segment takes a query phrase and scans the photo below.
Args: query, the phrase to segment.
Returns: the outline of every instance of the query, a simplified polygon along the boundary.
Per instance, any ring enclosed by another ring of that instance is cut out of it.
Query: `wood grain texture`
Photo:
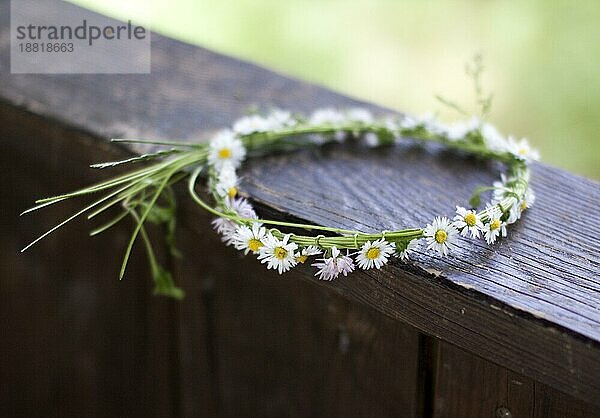
[[[396,261],[380,272],[368,272],[322,285],[426,332],[581,399],[600,404],[600,280],[598,276],[600,239],[597,204],[600,199],[599,184],[541,164],[534,165],[532,185],[539,197],[536,206],[511,228],[511,237],[490,248],[479,244],[464,243],[456,256],[445,259],[420,254],[409,266]],[[87,75],[69,76],[9,75],[7,55],[8,34],[1,33],[2,57],[0,64],[0,97],[6,103],[92,133],[95,137],[206,138],[208,131],[227,125],[251,105],[284,107],[296,111],[309,111],[321,105],[352,106],[358,102],[329,91],[189,45],[153,35],[152,75]],[[465,205],[472,189],[495,178],[491,165],[431,147],[425,149],[408,144],[394,150],[368,151],[364,149],[335,147],[252,161],[245,170],[244,191],[266,211],[280,217],[301,219],[320,224],[366,230],[420,225],[438,214],[452,215],[455,204]],[[313,280],[311,270],[302,267],[297,273]],[[98,139],[96,147],[107,147],[106,142]]]
[[[266,271],[252,260],[222,245],[219,237],[209,231],[208,225],[210,218],[205,214],[199,214],[191,204],[181,207],[183,228],[195,244],[183,249],[187,260],[194,260],[193,274],[185,279],[202,287],[203,299],[194,303],[204,306],[209,323],[204,324],[210,336],[211,372],[217,414],[223,416],[420,416],[419,336],[416,330],[384,316],[369,308],[301,280],[293,274],[284,277]],[[184,338],[181,345],[196,346],[189,338]],[[196,252],[210,252],[210,257],[195,257]],[[203,407],[196,401],[196,413],[188,416],[197,416]],[[193,320],[187,327],[194,330]]]
[[[600,409],[584,402],[578,401],[522,375],[498,366],[447,343],[441,343],[437,349],[438,365],[436,379],[434,402],[434,417],[445,418],[460,418],[469,416],[484,417],[509,417],[520,418],[524,417],[539,418],[587,418],[600,417]]]
[[[180,259],[172,259],[170,268],[177,279],[177,284],[185,290],[186,298],[176,304],[177,320],[171,325],[175,330],[174,341],[177,348],[178,358],[170,365],[178,371],[172,382],[178,394],[178,408],[173,415],[184,417],[204,417],[217,416],[219,394],[214,346],[212,342],[215,332],[210,311],[212,304],[210,284],[214,278],[210,273],[210,258],[199,256],[208,247],[207,234],[196,234],[184,225],[180,225],[177,232],[177,245],[184,257]]]
[[[228,270],[215,281],[213,314],[216,330],[215,349],[218,354],[219,383],[224,416],[252,415],[284,416],[416,416],[418,365],[418,333],[400,323],[369,311],[336,295],[313,286],[309,286],[293,277],[283,279],[272,273],[261,272],[245,260],[228,264]],[[234,255],[228,251],[229,260]]]
[[[173,380],[171,363],[177,356],[169,334],[176,319],[172,316],[173,301],[151,297],[151,288],[147,280],[119,280],[112,261],[119,259],[128,238],[129,225],[118,226],[110,235],[88,238],[89,226],[81,223],[48,238],[25,258],[19,252],[25,240],[49,228],[53,221],[77,210],[82,202],[67,202],[49,209],[45,217],[19,218],[19,213],[31,203],[31,196],[58,193],[65,188],[75,187],[82,181],[99,181],[101,174],[87,169],[91,158],[114,158],[124,155],[109,148],[101,149],[88,137],[8,107],[0,105],[0,136],[2,140],[0,196],[2,205],[2,238],[0,242],[0,327],[3,336],[0,345],[0,368],[3,382],[0,392],[0,415],[4,417],[125,416],[171,416],[176,400],[171,384]],[[133,257],[130,269],[141,277],[150,275],[142,253]],[[69,155],[69,164],[64,163],[64,155]]]

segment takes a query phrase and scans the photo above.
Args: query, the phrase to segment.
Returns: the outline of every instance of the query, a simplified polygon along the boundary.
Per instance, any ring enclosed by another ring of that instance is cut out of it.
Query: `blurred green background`
[[[485,86],[496,94],[490,118],[504,132],[527,137],[541,151],[543,161],[600,180],[600,0],[563,1],[541,0],[532,1],[336,0],[257,0],[253,1],[159,0],[72,0],[78,4],[116,17],[137,19],[157,32],[255,62],[294,76],[330,87],[346,94],[410,113],[439,112],[441,119],[449,121],[459,116],[438,103],[432,95],[439,94],[469,106],[473,101],[472,86],[464,71],[464,65],[477,53],[483,53],[487,69],[484,78]]]

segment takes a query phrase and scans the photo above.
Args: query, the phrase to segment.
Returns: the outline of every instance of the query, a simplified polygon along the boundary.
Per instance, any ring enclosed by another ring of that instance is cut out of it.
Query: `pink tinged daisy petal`
[[[336,247],[331,247],[331,256],[322,258],[317,263],[313,263],[312,266],[317,267],[318,271],[315,275],[321,280],[326,280],[328,281],[336,279],[342,273],[345,277],[355,269],[354,263],[350,257],[342,254]]]

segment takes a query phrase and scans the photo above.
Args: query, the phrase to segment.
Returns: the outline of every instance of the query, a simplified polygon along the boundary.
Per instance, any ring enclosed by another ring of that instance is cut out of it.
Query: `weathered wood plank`
[[[186,295],[185,299],[177,304],[177,321],[170,326],[177,328],[176,342],[178,349],[178,375],[177,382],[180,406],[178,416],[185,417],[207,417],[219,415],[219,384],[216,367],[217,359],[213,341],[215,332],[212,308],[214,303],[211,290],[211,284],[215,279],[212,272],[215,259],[201,255],[209,247],[211,235],[205,233],[197,234],[184,223],[178,227],[177,238],[178,249],[182,252],[184,258],[172,260],[173,273],[177,278],[178,285],[185,289]],[[178,207],[179,219],[184,219],[184,208]]]
[[[0,326],[4,335],[0,344],[0,367],[3,383],[0,393],[0,416],[173,416],[175,409],[171,360],[176,360],[176,353],[168,334],[174,322],[171,312],[175,302],[152,297],[148,280],[126,280],[119,282],[112,261],[120,258],[131,224],[118,227],[110,234],[88,239],[89,225],[80,224],[62,234],[44,241],[28,258],[19,253],[23,238],[47,229],[52,224],[47,217],[18,218],[19,213],[31,203],[31,195],[54,194],[83,182],[97,181],[106,176],[88,169],[88,165],[97,158],[115,158],[124,155],[111,148],[96,148],[96,142],[77,132],[65,130],[48,121],[2,105],[0,109],[0,136],[2,140],[0,194],[2,198],[2,238],[0,242],[0,275],[2,282],[0,296]],[[54,219],[77,210],[80,203],[66,202],[59,207],[51,208],[47,214]],[[130,268],[141,277],[150,274],[143,254],[135,255]],[[63,158],[69,156],[67,165]]]
[[[538,193],[538,203],[511,231],[511,237],[493,248],[469,244],[464,245],[457,256],[444,260],[420,255],[413,264],[394,263],[380,272],[370,272],[323,285],[468,350],[580,398],[600,403],[596,395],[600,390],[600,313],[599,244],[596,202],[600,201],[600,185],[543,165],[535,165],[532,185]],[[6,58],[0,64],[0,97],[7,103],[61,121],[100,137],[139,136],[158,138],[205,138],[207,130],[227,125],[253,103],[266,107],[275,105],[305,112],[323,105],[350,106],[357,102],[336,94],[202,49],[154,35],[153,40],[153,69],[151,75],[93,76],[55,76],[9,75]],[[424,150],[409,145],[390,152],[341,149],[305,152],[289,156],[278,156],[250,163],[243,190],[268,210],[275,210],[278,216],[295,217],[322,224],[369,229],[421,225],[435,214],[451,214],[455,204],[465,204],[472,188],[493,178],[489,165],[434,149]],[[0,38],[5,57],[8,37],[4,32]],[[313,274],[304,268],[307,278]]]
[[[434,416],[450,418],[472,416],[507,418],[513,417],[550,418],[556,417],[585,418],[600,417],[600,409],[559,392],[518,373],[513,372],[489,362],[447,343],[441,343],[437,352],[438,364],[434,400]]]
[[[332,283],[323,283],[425,331],[513,369],[555,386],[570,378],[569,388],[558,386],[593,399],[599,385],[594,375],[599,366],[596,340],[572,336],[572,330],[557,329],[557,325],[566,323],[594,337],[598,329],[595,323],[598,295],[594,288],[595,274],[587,267],[597,256],[591,248],[573,249],[566,243],[576,231],[568,227],[564,237],[541,236],[535,225],[555,216],[564,216],[541,206],[550,196],[540,187],[538,206],[525,215],[522,221],[514,227],[512,237],[491,249],[482,246],[461,248],[462,256],[472,258],[466,262],[455,257],[446,260],[420,255],[415,263],[409,266],[399,263],[380,272],[369,272],[363,277],[353,277]],[[474,184],[469,178],[485,183],[492,179],[487,165],[441,153],[431,153],[415,148],[365,153],[358,162],[354,157],[359,150],[337,148],[333,150],[305,152],[287,156],[276,156],[250,163],[246,176],[248,194],[265,207],[275,206],[279,213],[302,213],[298,218],[309,219],[321,218],[318,223],[360,229],[389,229],[424,222],[435,213],[430,206],[434,201],[450,208],[457,197],[466,201]],[[586,180],[575,178],[570,190],[564,183],[565,174],[538,164],[534,177],[534,187],[545,179],[563,187],[562,193],[578,188],[576,181],[586,184]],[[560,263],[552,276],[555,253],[571,259],[571,271],[565,274]],[[368,184],[382,175],[393,176],[393,182],[380,182],[375,192],[370,192]],[[592,199],[579,204],[580,215],[593,212]],[[568,297],[557,284],[575,286]],[[590,181],[587,196],[596,194],[597,189]],[[578,270],[572,265],[579,261],[584,265]],[[413,205],[420,210],[412,211],[403,205]],[[578,312],[587,312],[590,318],[580,316]],[[582,384],[587,373],[590,384]],[[452,197],[443,188],[454,191]],[[303,190],[300,202],[297,190]],[[587,258],[579,258],[584,250]],[[421,172],[421,163],[428,169]],[[561,197],[560,190],[552,195]],[[400,202],[400,208],[394,206],[394,202]],[[339,207],[347,208],[340,214]]]
[[[218,238],[211,234],[210,245],[201,247],[210,249],[212,255],[202,275],[213,277],[209,315],[213,324],[214,368],[217,372],[216,385],[219,389],[219,414],[226,416],[392,416],[415,417],[418,413],[418,399],[419,336],[415,330],[362,306],[291,276],[283,278],[272,272],[266,272],[250,260],[221,245]]]

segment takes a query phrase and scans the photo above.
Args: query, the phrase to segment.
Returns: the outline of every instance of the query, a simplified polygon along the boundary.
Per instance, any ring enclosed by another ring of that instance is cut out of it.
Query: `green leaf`
[[[170,220],[166,223],[165,242],[171,255],[176,258],[180,259],[183,258],[182,254],[179,250],[176,245],[176,226],[177,224],[175,215],[169,219]]]
[[[168,223],[175,215],[172,207],[166,207],[155,205],[151,207],[146,220],[154,224]],[[147,206],[144,201],[143,206]]]
[[[393,133],[387,129],[381,129],[376,132],[379,142],[379,144],[383,146],[390,145],[394,144],[395,140],[395,137]]]
[[[171,273],[163,268],[157,264],[153,270],[153,278],[155,285],[153,294],[160,295],[175,298],[173,299],[181,300],[184,298],[185,294],[182,289],[175,286],[172,275]]]
[[[467,138],[470,143],[478,145],[483,145],[485,144],[484,139],[480,131],[478,130],[474,130],[476,131],[472,131],[467,134]]]
[[[480,206],[481,204],[481,194],[486,191],[493,190],[494,190],[494,187],[482,186],[480,186],[475,189],[469,201],[469,203],[472,208],[476,208]]]
[[[167,246],[171,255],[177,258],[182,258],[182,255],[176,246],[176,227],[177,223],[176,216],[176,202],[174,198],[167,199],[167,206],[159,206],[155,204],[150,210],[148,214],[147,221],[159,225],[163,224],[165,229],[164,240]]]

